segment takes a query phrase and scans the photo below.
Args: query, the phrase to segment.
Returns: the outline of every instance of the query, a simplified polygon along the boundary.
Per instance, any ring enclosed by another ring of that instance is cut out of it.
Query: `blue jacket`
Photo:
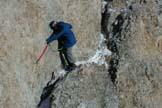
[[[54,40],[58,40],[65,39],[65,43],[63,45],[64,48],[68,48],[71,47],[76,44],[77,41],[74,34],[71,29],[72,29],[72,25],[64,22],[58,22],[58,26],[62,29],[61,30],[60,32],[56,34],[57,33],[53,33],[47,38],[46,42],[47,40],[47,43],[50,43],[54,41]]]

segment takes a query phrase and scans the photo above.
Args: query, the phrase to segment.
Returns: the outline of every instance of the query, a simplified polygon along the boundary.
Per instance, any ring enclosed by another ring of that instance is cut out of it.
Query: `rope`
[[[59,49],[53,49],[51,45],[49,43],[49,46],[52,52],[54,52],[54,53],[62,50],[64,48],[62,47]],[[66,67],[68,65],[68,61],[66,59],[64,54],[62,54],[62,56],[64,60]]]
[[[57,49],[53,49],[51,45],[49,43],[49,46],[51,50],[51,51],[56,52],[60,51],[64,48]]]

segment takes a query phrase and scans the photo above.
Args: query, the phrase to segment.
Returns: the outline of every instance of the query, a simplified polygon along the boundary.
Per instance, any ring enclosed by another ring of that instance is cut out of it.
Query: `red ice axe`
[[[36,62],[36,65],[38,63],[45,53],[48,47],[48,44],[46,44],[46,45],[42,51],[42,52]]]

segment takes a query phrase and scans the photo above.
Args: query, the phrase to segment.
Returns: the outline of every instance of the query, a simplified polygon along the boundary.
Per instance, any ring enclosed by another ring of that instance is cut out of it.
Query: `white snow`
[[[103,14],[105,10],[105,6],[107,5],[107,2],[106,1],[102,1],[101,6],[101,11]]]
[[[109,7],[108,12],[113,13],[121,13],[119,12],[127,13],[131,11],[127,8],[110,8]]]
[[[108,64],[106,63],[105,58],[106,56],[110,56],[111,55],[111,51],[107,49],[106,42],[105,44],[106,39],[105,39],[103,34],[100,34],[100,39],[98,49],[97,49],[95,54],[93,54],[95,55],[91,57],[86,61],[80,61],[76,62],[76,65],[80,65],[81,64],[85,65],[86,64],[90,64],[94,63],[99,65],[103,65],[104,64],[106,68],[108,68]]]

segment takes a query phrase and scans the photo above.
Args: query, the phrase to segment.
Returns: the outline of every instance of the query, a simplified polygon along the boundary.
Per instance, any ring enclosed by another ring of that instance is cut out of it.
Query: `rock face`
[[[124,0],[104,0],[98,1],[96,0],[27,0],[0,0],[0,11],[1,15],[0,20],[0,108],[35,108],[38,103],[43,88],[51,76],[52,71],[59,72],[60,61],[57,53],[50,50],[57,48],[57,42],[52,43],[52,48],[50,46],[45,56],[39,64],[35,64],[38,54],[44,46],[45,40],[50,34],[51,32],[48,27],[49,22],[54,19],[58,21],[63,20],[67,22],[72,23],[74,32],[78,40],[78,44],[74,48],[74,53],[77,60],[86,60],[95,53],[98,46],[100,29],[107,39],[107,46],[112,52],[111,58],[106,60],[109,62],[109,68],[107,69],[103,66],[98,66],[94,64],[87,66],[81,71],[74,72],[69,74],[63,83],[60,84],[53,93],[54,99],[52,107],[55,108],[131,108],[161,108],[162,104],[162,41],[162,2],[159,0]],[[101,1],[103,2],[101,12]],[[115,88],[113,84],[117,85]]]
[[[75,55],[77,60],[87,59],[89,56],[94,54],[97,48],[98,42],[98,38],[100,31],[100,18],[101,20],[100,11],[100,1],[92,0],[29,0],[0,0],[0,15],[1,13],[0,22],[0,108],[35,108],[38,103],[41,92],[43,87],[47,81],[51,76],[51,72],[58,68],[55,67],[60,67],[60,61],[58,57],[58,53],[54,53],[49,48],[45,56],[41,62],[37,65],[35,64],[38,54],[44,46],[45,40],[50,34],[51,32],[48,27],[49,22],[54,19],[58,21],[63,20],[67,22],[72,23],[76,36],[78,40],[78,43],[74,49]],[[53,49],[57,48],[57,42],[52,44]]]
[[[75,71],[72,73],[68,74],[67,78],[59,86],[53,93],[54,97],[53,106],[53,108],[118,108],[118,97],[115,91],[117,91],[116,90],[113,84],[110,79],[110,76],[108,75],[106,70],[104,66],[90,65],[87,67],[88,66],[84,66],[84,69],[81,71]]]
[[[120,101],[120,108],[161,108],[162,104],[162,77],[161,79],[162,71],[162,55],[161,51],[162,27],[161,0],[152,1],[154,0],[138,0],[134,1],[130,0],[123,1],[115,0],[110,0],[112,1],[107,0],[108,4],[106,7],[107,11],[103,15],[106,19],[101,20],[108,24],[101,26],[107,28],[102,28],[104,33],[107,35],[108,43],[109,48],[113,53],[110,61],[109,72],[111,76],[112,80],[116,85],[119,93]]]

